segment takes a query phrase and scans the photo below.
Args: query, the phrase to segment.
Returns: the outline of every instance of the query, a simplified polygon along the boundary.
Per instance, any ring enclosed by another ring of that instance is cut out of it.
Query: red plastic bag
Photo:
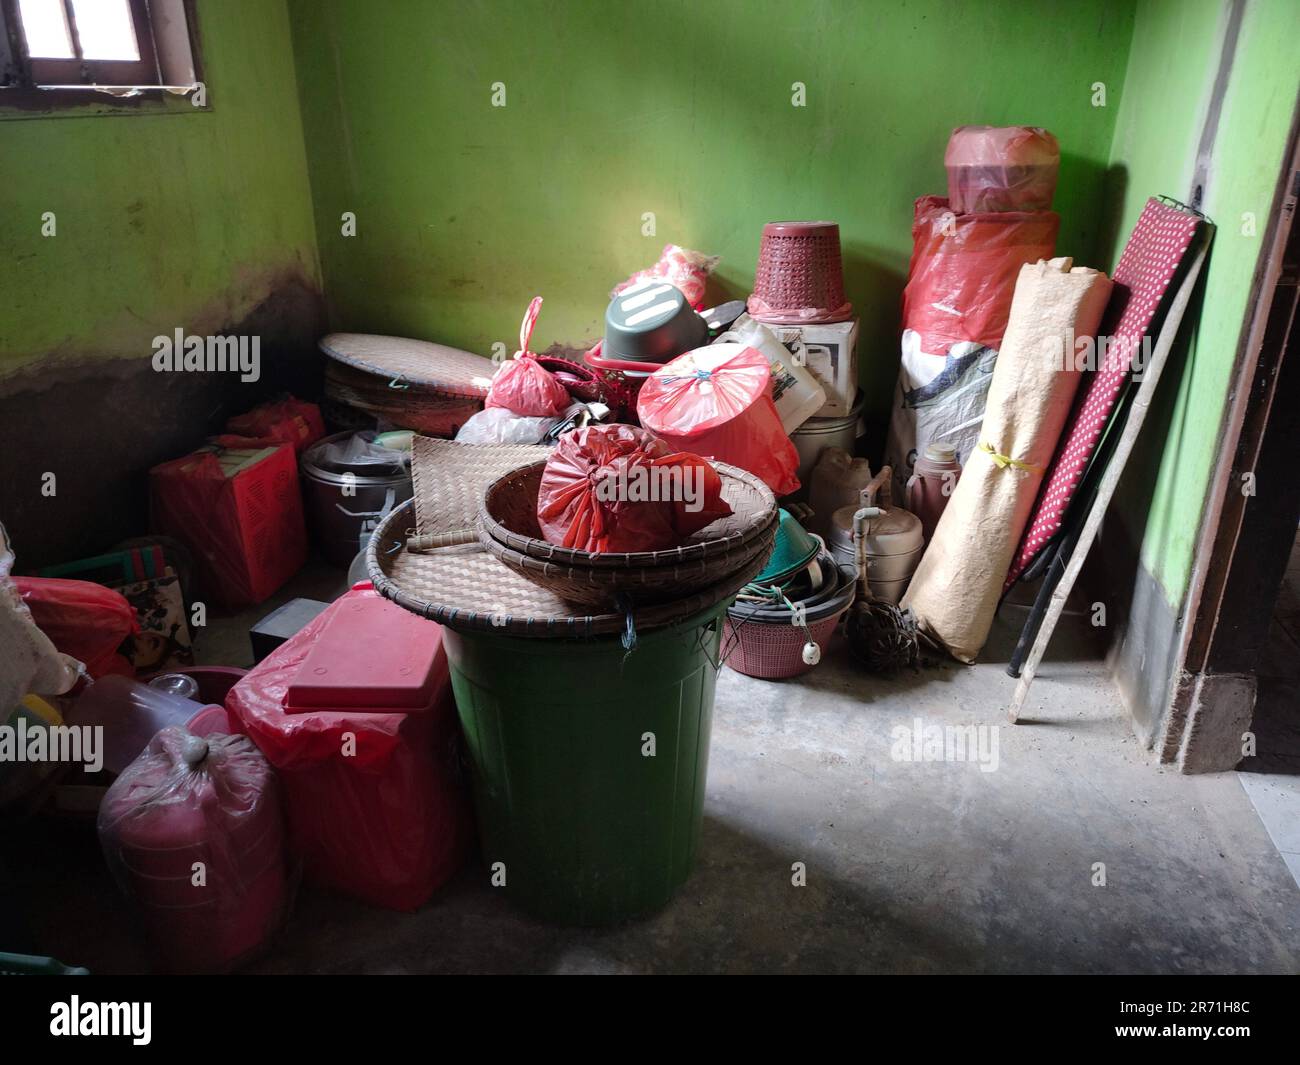
[[[719,261],[719,257],[669,244],[664,247],[659,260],[653,266],[637,272],[613,289],[610,294],[611,299],[640,281],[650,278],[663,278],[681,291],[690,305],[700,311],[704,301],[707,278]]]
[[[370,903],[400,910],[415,910],[462,865],[472,834],[470,808],[459,767],[459,728],[448,677],[427,713],[373,713],[362,710],[289,713],[284,698],[320,633],[335,613],[346,610],[359,597],[379,597],[368,584],[355,587],[272,653],[229,692],[225,705],[233,726],[248,735],[278,771],[285,802],[291,848],[302,858],[304,875]]]
[[[798,453],[785,431],[771,395],[771,367],[766,357],[757,349],[737,343],[721,343],[688,352],[670,362],[646,379],[640,390],[637,409],[641,424],[676,450],[693,452],[734,465],[758,475],[779,497],[799,489]]]
[[[1012,127],[964,126],[953,130],[945,154],[951,208],[958,213],[1019,211],[1033,212],[1050,210],[1057,182],[1060,158],[1059,144],[1051,133],[1039,127],[1016,126]]]
[[[662,550],[679,545],[688,536],[733,511],[721,497],[722,479],[707,461],[695,454],[677,453],[643,430],[624,424],[590,426],[561,436],[543,471],[538,497],[538,517],[543,536],[550,543],[595,553]]]
[[[286,913],[290,894],[280,795],[273,770],[247,737],[226,735],[198,736],[172,725],[157,732],[146,747],[109,788],[99,808],[97,831],[111,870],[120,887],[140,908],[151,942],[166,968],[179,972],[226,971],[257,951],[279,926]]]
[[[57,578],[13,577],[13,582],[38,627],[59,651],[81,661],[93,679],[112,674],[132,677],[135,671],[129,659],[118,653],[123,641],[141,631],[135,610],[119,592],[92,582]]]
[[[499,368],[491,382],[485,404],[486,408],[499,407],[507,409],[516,415],[532,417],[557,417],[571,404],[570,394],[562,383],[549,371],[542,366],[528,347],[542,301],[542,297],[536,297],[531,302],[521,325],[519,351]]]
[[[954,343],[965,341],[1000,349],[1021,265],[1053,257],[1060,219],[1054,212],[1018,212],[971,214],[955,214],[944,197],[924,196],[916,201],[912,231],[914,243],[903,305],[903,328],[920,334],[919,350],[928,354],[945,355]]]
[[[224,434],[214,438],[213,442],[223,447],[240,448],[273,446],[283,443],[293,444],[296,454],[301,454],[307,447],[325,435],[325,427],[319,407],[313,403],[288,396],[283,399],[263,404],[244,414],[233,417],[227,421]]]

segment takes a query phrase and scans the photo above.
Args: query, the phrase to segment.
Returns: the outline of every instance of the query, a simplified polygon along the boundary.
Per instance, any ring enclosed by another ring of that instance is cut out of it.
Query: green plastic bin
[[[684,622],[640,635],[634,651],[625,651],[618,637],[571,640],[445,630],[454,691],[471,764],[483,854],[498,887],[519,906],[540,917],[567,924],[596,925],[618,922],[660,908],[679,890],[691,871],[700,835],[724,602]],[[644,754],[653,736],[653,755]]]

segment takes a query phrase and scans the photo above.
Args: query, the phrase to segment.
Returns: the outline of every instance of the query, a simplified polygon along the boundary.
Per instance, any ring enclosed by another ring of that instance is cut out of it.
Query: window
[[[199,79],[192,31],[193,15],[191,0],[0,0],[0,104],[10,98],[9,94],[32,96],[37,93],[48,103],[53,96],[70,94],[84,100],[89,92],[136,96],[143,90],[163,88],[182,93],[195,87]]]

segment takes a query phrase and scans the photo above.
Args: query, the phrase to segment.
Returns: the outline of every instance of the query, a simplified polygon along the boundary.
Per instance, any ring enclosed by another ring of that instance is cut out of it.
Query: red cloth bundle
[[[721,497],[722,478],[704,458],[690,453],[676,453],[644,430],[621,424],[592,426],[563,435],[546,464],[539,490],[537,512],[543,537],[550,543],[595,553],[662,550],[679,545],[684,538],[733,511]]]

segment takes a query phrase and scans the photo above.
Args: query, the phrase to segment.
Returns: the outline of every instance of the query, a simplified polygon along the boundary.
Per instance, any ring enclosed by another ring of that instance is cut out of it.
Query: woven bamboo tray
[[[627,612],[587,612],[514,572],[474,543],[447,547],[426,552],[412,552],[403,544],[408,530],[414,523],[414,499],[393,511],[374,532],[366,551],[368,573],[377,592],[409,611],[461,631],[491,632],[545,638],[587,638],[633,631],[642,632],[683,621],[731,599],[756,573],[750,567],[698,592],[669,602],[636,607]]]
[[[452,536],[460,536],[460,542],[476,542],[475,527],[481,501],[486,489],[513,469],[545,459],[552,448],[541,445],[489,444],[467,444],[417,435],[412,444],[412,467],[415,526],[411,533],[418,538],[413,547],[432,547]]]
[[[665,566],[683,567],[702,560],[734,558],[739,553],[745,555],[751,542],[774,531],[778,514],[774,495],[764,482],[745,470],[723,463],[713,463],[722,480],[722,497],[734,511],[693,534],[680,546],[660,551],[592,553],[559,546],[542,539],[536,513],[537,497],[545,462],[538,462],[510,472],[487,487],[477,511],[482,532],[504,548],[534,559],[580,568],[625,569]]]
[[[444,392],[428,386],[410,384],[402,379],[377,376],[340,362],[329,362],[325,368],[325,397],[331,401],[369,414],[398,426],[431,435],[450,438],[474,414],[483,408],[483,398]]]
[[[510,550],[479,529],[479,541],[490,555],[519,575],[569,602],[603,610],[616,609],[620,604],[641,606],[679,599],[742,574],[746,575],[741,585],[761,572],[772,550],[776,528],[773,521],[766,532],[726,553],[655,565],[620,568],[575,565],[539,559]]]

